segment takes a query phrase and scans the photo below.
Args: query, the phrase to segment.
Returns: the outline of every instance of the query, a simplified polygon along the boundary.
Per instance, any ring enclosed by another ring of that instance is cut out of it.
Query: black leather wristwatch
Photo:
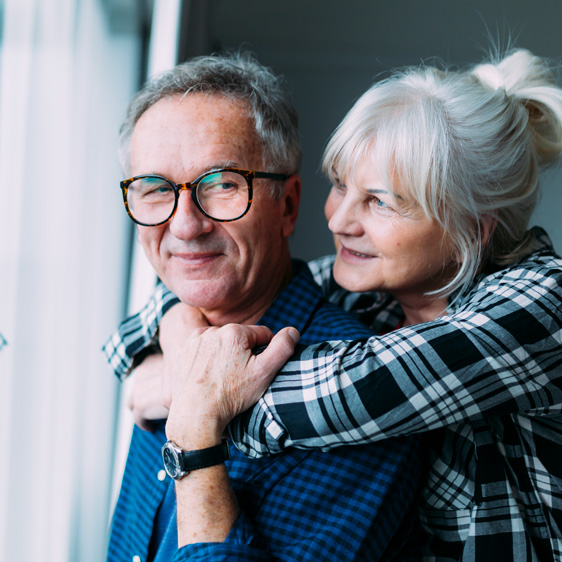
[[[191,471],[220,464],[230,458],[229,448],[227,440],[223,440],[219,445],[199,450],[189,451],[184,451],[171,441],[167,441],[162,448],[162,454],[164,466],[167,473],[173,479],[178,480],[184,477]]]

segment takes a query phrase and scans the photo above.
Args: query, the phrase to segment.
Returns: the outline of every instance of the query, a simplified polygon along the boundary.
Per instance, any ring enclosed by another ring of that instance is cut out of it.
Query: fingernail
[[[295,344],[299,342],[300,338],[300,335],[298,331],[294,328],[290,327],[288,331],[288,333],[291,338]]]

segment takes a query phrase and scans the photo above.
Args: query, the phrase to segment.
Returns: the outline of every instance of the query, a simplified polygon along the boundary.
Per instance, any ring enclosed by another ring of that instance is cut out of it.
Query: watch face
[[[162,454],[164,465],[166,471],[172,479],[177,479],[181,475],[181,471],[179,465],[179,461],[177,453],[170,447],[170,444],[166,443],[162,450]]]

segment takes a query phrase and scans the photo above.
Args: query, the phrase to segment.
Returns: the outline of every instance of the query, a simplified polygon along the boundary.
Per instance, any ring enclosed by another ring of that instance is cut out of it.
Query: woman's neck
[[[409,301],[404,301],[399,298],[398,299],[404,313],[405,319],[402,325],[407,326],[425,322],[431,321],[446,313],[448,301],[447,297],[443,297],[430,299],[425,296],[415,302]]]

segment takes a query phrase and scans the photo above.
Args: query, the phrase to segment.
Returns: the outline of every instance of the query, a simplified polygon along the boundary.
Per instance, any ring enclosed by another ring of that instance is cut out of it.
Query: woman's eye
[[[333,178],[332,181],[332,185],[335,190],[339,192],[344,192],[346,188],[346,186],[341,184],[341,183],[338,178]]]
[[[379,198],[373,195],[369,202],[371,206],[377,209],[384,209],[391,210],[391,207],[386,203]]]

